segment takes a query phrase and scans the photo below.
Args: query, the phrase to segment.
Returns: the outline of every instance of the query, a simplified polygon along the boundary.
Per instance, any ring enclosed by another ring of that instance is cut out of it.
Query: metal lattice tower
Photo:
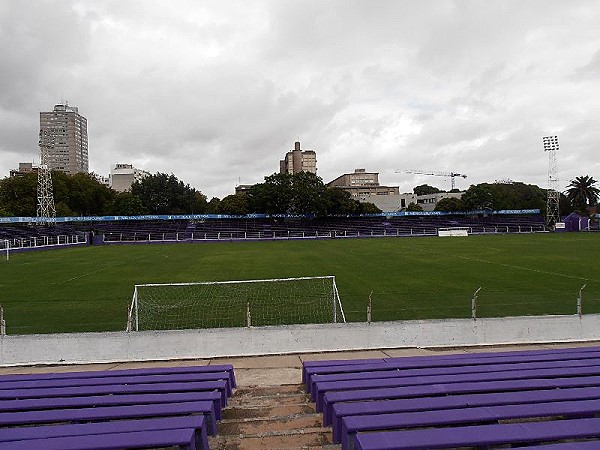
[[[559,179],[558,178],[558,171],[556,157],[556,153],[559,149],[558,136],[547,136],[542,138],[544,151],[548,153],[549,157],[548,176],[547,203],[547,214],[546,223],[549,228],[554,229],[556,223],[560,221],[559,205],[560,195],[558,188]]]
[[[48,163],[49,158],[48,153],[49,148],[53,144],[51,137],[40,131],[39,146],[40,144],[40,158],[41,162],[38,171],[37,198],[37,210],[38,224],[53,224],[55,221],[56,213],[53,195],[53,188],[51,174]]]

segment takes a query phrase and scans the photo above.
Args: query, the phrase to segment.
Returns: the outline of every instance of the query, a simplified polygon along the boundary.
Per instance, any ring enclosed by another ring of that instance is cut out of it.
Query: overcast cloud
[[[579,174],[600,178],[600,3],[595,0],[414,0],[329,0],[105,1],[3,0],[0,5],[0,179],[21,162],[38,161],[39,112],[52,110],[54,104],[67,100],[88,119],[90,170],[106,176],[114,163],[129,163],[147,171],[172,173],[210,197],[232,194],[236,183],[253,184],[278,170],[278,162],[299,138],[303,148],[317,151],[318,174],[325,182],[359,167],[380,173],[381,184],[398,185],[405,193],[423,182],[448,190],[451,180],[393,172],[396,168],[467,173],[468,179],[457,179],[457,187],[465,189],[471,184],[507,179],[547,186],[548,161],[541,144],[541,136],[558,134],[561,148],[557,158],[561,188]]]

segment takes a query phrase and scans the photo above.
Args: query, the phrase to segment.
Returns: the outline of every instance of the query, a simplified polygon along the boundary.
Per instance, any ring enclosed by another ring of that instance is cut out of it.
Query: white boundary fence
[[[166,360],[304,353],[397,348],[423,347],[427,348],[489,345],[600,341],[600,314],[581,315],[533,316],[499,318],[400,321],[396,322],[348,323],[247,328],[232,328],[199,330],[86,333],[3,336],[0,340],[0,366],[43,364],[95,363],[125,361]]]
[[[254,231],[234,231],[200,232],[184,233],[186,232],[168,233],[136,232],[112,232],[103,234],[103,243],[108,244],[122,243],[201,242],[230,241],[285,240],[355,238],[392,237],[427,236],[441,236],[440,229],[416,227],[404,230],[379,230],[363,231],[355,229],[342,231],[338,230],[325,231],[277,230],[268,232]],[[526,234],[546,232],[544,226],[525,225],[511,226],[501,226],[473,227],[462,227],[470,234]]]
[[[5,251],[7,261],[9,258],[9,252],[18,251],[25,249],[34,249],[51,248],[87,244],[87,236],[83,234],[76,234],[74,235],[63,235],[20,238],[0,240],[0,250]]]

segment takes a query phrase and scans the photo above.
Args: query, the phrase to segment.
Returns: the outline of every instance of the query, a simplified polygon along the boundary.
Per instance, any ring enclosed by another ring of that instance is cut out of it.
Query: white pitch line
[[[497,265],[513,269],[517,269],[522,270],[543,274],[553,275],[568,278],[587,281],[594,281],[588,278],[575,276],[558,272],[547,271],[543,270],[530,268],[511,264],[502,263],[476,258],[467,257],[462,255],[457,256],[463,259],[479,262]]]
[[[426,253],[438,254],[446,256],[456,257],[467,260],[472,261],[496,265],[506,267],[511,269],[515,269],[534,272],[536,273],[552,275],[568,278],[579,280],[588,281],[597,281],[592,279],[584,277],[580,277],[562,273],[542,270],[521,266],[510,264],[496,262],[479,258],[470,257],[462,255],[450,255],[446,253],[436,252],[424,250],[419,250]]]
[[[105,265],[95,270],[78,275],[65,280],[60,281],[52,284],[53,285],[59,285],[71,282],[72,281],[86,277],[90,275],[104,271],[105,268],[109,266],[113,266],[116,264],[110,263],[106,263]],[[133,257],[126,259],[120,261],[121,264],[127,262],[134,260],[138,260],[144,258],[141,256],[139,257]]]

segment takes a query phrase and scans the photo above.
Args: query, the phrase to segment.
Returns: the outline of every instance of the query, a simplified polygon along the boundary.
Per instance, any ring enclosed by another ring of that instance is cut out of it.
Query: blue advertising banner
[[[289,215],[281,214],[273,215],[261,214],[235,215],[213,214],[188,214],[186,215],[150,215],[128,216],[88,216],[66,217],[56,217],[52,222],[59,223],[82,222],[104,222],[154,220],[206,220],[229,219],[255,219],[278,218],[288,219],[293,218],[314,218],[314,215]],[[436,211],[424,212],[414,212],[403,211],[399,212],[388,212],[366,215],[368,217],[392,217],[415,216],[439,216],[456,215],[457,213]],[[457,214],[476,215],[482,214],[491,215],[519,215],[540,214],[540,209],[522,209],[520,210],[500,210],[496,211],[488,210],[481,210],[462,212]],[[27,223],[34,224],[38,222],[47,222],[47,219],[35,217],[0,217],[0,224],[5,223]]]

